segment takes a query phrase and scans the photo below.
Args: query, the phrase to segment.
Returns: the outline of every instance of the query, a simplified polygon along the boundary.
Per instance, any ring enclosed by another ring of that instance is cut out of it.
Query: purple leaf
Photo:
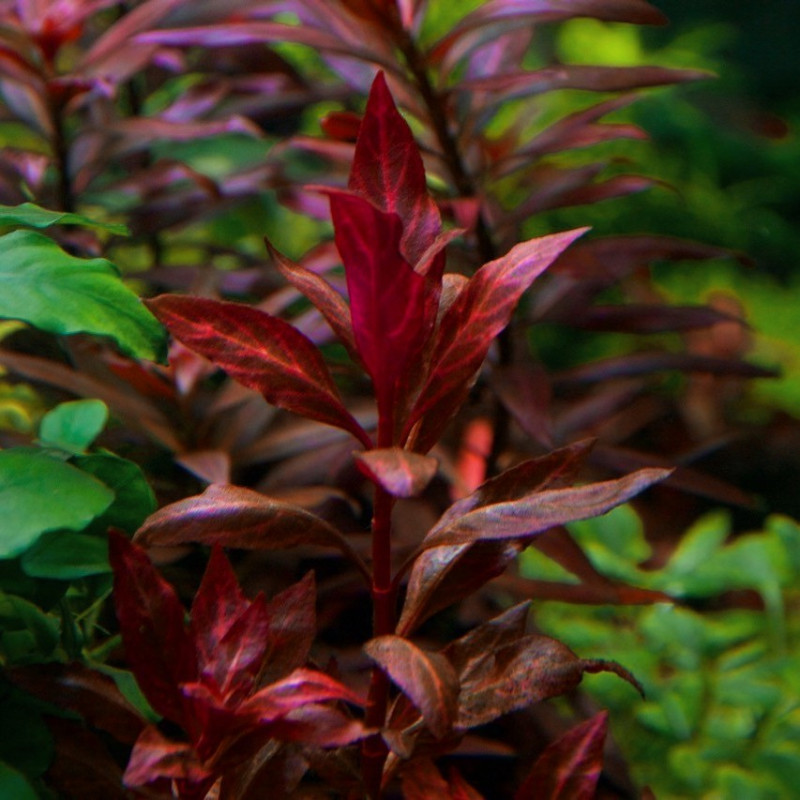
[[[366,446],[372,445],[369,437],[343,405],[329,371],[316,347],[303,335],[286,322],[246,305],[178,295],[163,295],[147,302],[148,306],[178,339],[225,370],[242,384],[261,393],[271,403],[290,411],[348,431]]]
[[[603,748],[607,732],[608,714],[603,711],[573,728],[547,747],[539,757],[515,795],[514,800],[560,800],[565,797],[574,800],[590,800],[594,798],[603,763]]]
[[[426,488],[436,473],[439,464],[434,458],[417,454],[400,448],[387,448],[355,453],[354,456],[359,467],[369,479],[395,497],[408,498],[418,495]]]
[[[184,610],[174,590],[160,575],[142,549],[130,543],[124,535],[113,531],[109,535],[109,558],[114,575],[114,601],[128,663],[148,701],[157,712],[179,724],[185,723],[185,702],[178,687],[181,683],[194,680],[197,674],[194,644],[184,625]]]
[[[175,742],[168,739],[153,725],[146,728],[136,742],[123,778],[124,785],[130,787],[145,785],[161,778],[168,778],[185,781],[191,784],[212,784],[215,775],[200,762],[191,745],[185,742]]]
[[[508,323],[522,294],[571,242],[587,230],[579,229],[521,243],[504,256],[481,267],[457,296],[445,314],[435,335],[429,375],[408,419],[405,435],[409,435],[414,425],[421,422],[421,428],[414,434],[414,450],[425,453],[438,439],[444,427],[466,397],[470,384],[486,356],[492,342]]]
[[[431,732],[438,738],[442,738],[451,730],[456,714],[458,690],[458,679],[449,661],[440,654],[423,651],[407,639],[392,634],[375,638],[365,644],[364,650],[371,659],[377,663],[412,702],[419,711]]]

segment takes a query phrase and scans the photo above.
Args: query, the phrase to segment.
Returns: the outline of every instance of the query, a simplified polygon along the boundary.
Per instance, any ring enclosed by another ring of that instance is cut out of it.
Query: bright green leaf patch
[[[58,529],[80,530],[109,506],[114,499],[114,492],[98,480],[67,463],[35,451],[20,448],[0,452],[0,558],[11,558],[25,551],[45,532]]]
[[[115,234],[125,236],[129,235],[129,229],[124,224],[99,222],[80,214],[49,210],[32,203],[27,202],[16,206],[0,205],[0,227],[15,226],[22,226],[43,229],[58,224],[76,225],[82,227],[102,230]]]
[[[0,317],[21,320],[53,334],[91,333],[112,338],[122,351],[131,356],[163,361],[166,353],[166,335],[164,329],[134,294],[121,281],[117,268],[104,258],[82,259],[66,253],[51,239],[37,232],[20,230],[0,237]]]
[[[41,420],[39,432],[40,438],[45,445],[57,447],[71,453],[79,454],[84,452],[104,428],[108,418],[108,409],[102,401],[94,399],[87,399],[63,403],[48,412]]]
[[[107,539],[72,531],[53,531],[43,535],[35,544],[24,553],[21,559],[21,565],[24,572],[31,577],[64,580],[75,580],[92,575],[111,572],[108,560],[108,546]]]

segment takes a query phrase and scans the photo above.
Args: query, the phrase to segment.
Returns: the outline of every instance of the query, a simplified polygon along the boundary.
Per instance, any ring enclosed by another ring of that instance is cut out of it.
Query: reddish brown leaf
[[[408,636],[433,614],[456,603],[472,594],[491,580],[502,574],[523,548],[521,544],[511,541],[479,541],[475,543],[429,548],[416,557],[411,573],[405,600],[397,629],[400,635]]]
[[[175,337],[225,370],[244,385],[261,393],[271,403],[293,412],[348,431],[367,447],[371,444],[369,437],[342,404],[338,391],[320,353],[310,340],[286,322],[246,305],[193,297],[164,295],[146,302],[148,306]]]
[[[444,316],[435,336],[429,376],[409,416],[405,434],[410,434],[414,425],[421,424],[414,436],[414,450],[425,453],[438,439],[444,427],[466,397],[470,384],[487,354],[491,343],[507,324],[522,294],[565,248],[587,229],[580,229],[528,241],[518,245],[504,256],[481,267],[460,292]]]
[[[450,785],[450,795],[453,800],[483,800],[483,796],[467,783],[460,773],[455,768],[451,768],[449,773]]]
[[[128,663],[135,675],[138,683],[151,705],[158,713],[179,724],[184,723],[186,709],[183,697],[178,687],[180,683],[194,680],[198,674],[193,643],[184,625],[184,610],[174,590],[160,575],[143,550],[129,542],[124,535],[113,531],[109,535],[109,560],[114,573],[114,600]]]
[[[397,110],[383,74],[379,72],[373,82],[364,117],[359,130],[348,188],[388,214],[397,214],[402,222],[402,233],[399,250],[409,264],[415,268],[439,233],[441,225],[438,209],[428,191],[422,159],[410,128]]]
[[[212,485],[202,494],[164,507],[149,517],[136,534],[136,541],[146,546],[166,546],[193,542],[211,545],[215,544],[246,549],[282,549],[308,544],[337,548],[350,557],[358,561],[346,539],[326,521],[298,506],[276,500],[249,489],[225,485]]]
[[[369,479],[395,497],[406,498],[414,497],[422,492],[436,474],[438,463],[436,459],[399,448],[388,448],[355,453],[355,458],[359,467]]]
[[[411,642],[399,636],[388,635],[375,638],[365,644],[364,649],[368,656],[379,665],[412,702],[421,714],[431,732],[438,738],[444,737],[451,729],[455,719],[458,690],[458,680],[450,663],[440,654],[423,651]]]
[[[447,800],[450,796],[449,786],[431,759],[416,758],[405,764],[402,773],[402,788],[404,800],[430,800],[435,797]]]
[[[578,313],[569,323],[589,330],[620,331],[628,333],[655,333],[673,331],[684,331],[709,327],[721,322],[735,322],[746,326],[744,320],[712,308],[703,306],[634,305],[630,304],[623,306],[593,306],[587,309],[584,314]]]
[[[574,727],[556,741],[550,744],[539,757],[515,795],[514,800],[591,800],[595,797],[596,788],[603,766],[603,748],[607,731],[607,712],[603,711]]]
[[[320,126],[325,134],[330,138],[338,141],[355,143],[357,138],[362,119],[362,116],[353,112],[345,111],[334,111],[327,114],[320,119]]]
[[[535,491],[516,500],[498,502],[472,510],[455,519],[450,513],[429,532],[421,544],[425,548],[467,543],[479,540],[508,539],[531,536],[558,525],[599,515],[624,502],[670,474],[670,470],[656,469],[643,469],[619,479],[570,488]]]
[[[455,668],[460,682],[459,715],[457,726],[465,729],[486,723],[508,712],[568,691],[577,686],[584,672],[612,671],[629,682],[641,692],[641,688],[632,675],[614,662],[580,659],[562,643],[544,636],[524,634],[529,604],[524,603],[510,609],[502,615],[479,626],[449,645],[443,651]]]
[[[328,705],[309,704],[293,710],[268,726],[268,730],[271,735],[284,741],[297,742],[310,747],[339,748],[361,740],[369,733],[360,720],[353,718],[338,708]]]

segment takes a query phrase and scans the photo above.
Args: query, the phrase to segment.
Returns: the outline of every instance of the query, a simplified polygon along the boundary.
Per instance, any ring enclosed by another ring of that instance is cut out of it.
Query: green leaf
[[[40,423],[39,436],[44,444],[54,446],[72,453],[83,453],[104,428],[108,418],[108,409],[102,401],[94,399],[87,399],[62,403],[44,415]]]
[[[132,534],[139,528],[147,517],[156,510],[157,504],[155,496],[141,469],[137,464],[109,453],[98,453],[79,457],[74,460],[75,466],[98,479],[114,492],[115,499],[102,515],[93,521],[89,530],[94,533],[106,533],[109,527],[115,527]]]
[[[122,283],[117,267],[103,258],[81,259],[67,253],[48,237],[32,231],[20,230],[0,237],[0,317],[22,320],[53,334],[89,333],[112,338],[122,351],[131,356],[164,361],[166,354],[166,332],[135,294]]]
[[[21,773],[8,764],[0,761],[0,798],[5,798],[17,800],[38,800],[38,796],[22,773]]]
[[[92,667],[113,679],[118,689],[128,702],[149,722],[156,723],[161,720],[161,716],[154,710],[141,690],[132,672],[114,667],[107,664],[93,663]]]
[[[129,235],[128,227],[122,224],[98,222],[80,214],[49,210],[29,202],[14,206],[0,205],[0,226],[24,226],[42,229],[58,224],[76,225],[87,228],[100,229],[119,235],[125,236]]]
[[[2,524],[0,531],[0,558],[10,558],[20,554],[29,547],[45,532],[62,528],[79,531],[106,509],[114,500],[114,493],[101,482],[69,464],[28,449],[20,448],[0,451],[0,517]]]
[[[43,535],[33,546],[24,553],[21,559],[22,568],[27,575],[37,578],[47,578],[61,580],[75,580],[91,575],[111,572],[108,560],[108,544],[104,538],[71,531],[54,531]]]
[[[0,663],[11,664],[31,663],[44,660],[52,654],[59,642],[59,625],[55,618],[46,614],[31,602],[0,591]],[[0,709],[5,704],[0,702]]]

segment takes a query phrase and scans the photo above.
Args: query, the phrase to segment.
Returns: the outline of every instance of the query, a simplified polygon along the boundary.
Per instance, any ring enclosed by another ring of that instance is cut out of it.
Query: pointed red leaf
[[[452,666],[441,654],[424,651],[408,640],[398,636],[388,635],[375,638],[365,644],[364,650],[371,659],[377,663],[412,702],[419,711],[431,732],[438,738],[444,737],[451,729],[455,719],[458,691],[458,680]]]
[[[407,800],[430,800],[435,797],[447,800],[450,796],[449,788],[447,783],[432,760],[425,758],[418,758],[407,762],[404,766],[401,774],[403,798]]]
[[[265,685],[286,677],[289,673],[305,664],[316,634],[316,590],[314,574],[310,571],[303,579],[277,595],[267,605],[267,612],[269,619],[269,653],[262,672],[260,684]]]
[[[451,800],[483,800],[483,796],[469,784],[455,768],[451,768],[449,773],[450,785],[450,794]]]
[[[343,260],[348,288],[353,329],[358,351],[373,380],[377,396],[389,402],[399,385],[408,379],[408,372],[432,332],[438,305],[438,287],[430,280],[414,271],[399,251],[402,228],[400,218],[394,213],[385,213],[360,197],[346,194],[333,194],[330,200],[336,243]]]
[[[167,778],[186,781],[191,784],[211,783],[214,779],[213,774],[200,763],[190,744],[183,742],[175,742],[168,739],[154,726],[148,726],[138,739],[130,758],[123,780],[125,786],[134,787],[144,785],[162,778]]]
[[[323,278],[314,272],[292,261],[278,251],[265,239],[266,245],[274,262],[286,280],[312,302],[324,317],[340,341],[354,359],[359,360],[350,317],[350,311],[343,297]]]
[[[338,391],[320,353],[310,340],[286,322],[246,305],[201,298],[172,295],[163,295],[147,302],[148,306],[175,337],[222,368],[244,385],[262,393],[268,402],[290,411],[348,431],[369,447],[369,437],[342,404]]]
[[[574,800],[592,800],[595,796],[597,785],[603,766],[603,748],[607,732],[608,713],[603,711],[573,728],[547,747],[539,757],[515,795],[514,800],[560,800],[565,797]]]
[[[436,333],[428,378],[409,416],[406,435],[418,421],[422,429],[415,432],[414,449],[425,453],[438,439],[444,427],[466,397],[470,385],[487,354],[492,341],[507,325],[520,298],[533,282],[585,229],[579,229],[521,243],[504,256],[481,267],[460,292],[444,316]]]
[[[399,448],[386,448],[354,453],[357,464],[367,477],[395,497],[408,498],[418,495],[426,488],[436,473],[438,466],[436,459]]]
[[[348,188],[387,214],[397,214],[402,222],[402,232],[399,250],[409,264],[415,267],[439,233],[441,226],[438,208],[428,192],[423,162],[409,126],[397,110],[383,74],[379,72],[373,82],[364,117],[359,130]]]
[[[295,741],[311,747],[334,748],[342,747],[365,738],[368,732],[361,721],[353,718],[340,709],[329,705],[309,704],[293,710],[268,726],[269,733],[276,738],[286,741]]]
[[[157,712],[179,724],[183,723],[185,715],[184,703],[179,687],[181,683],[195,679],[197,672],[194,644],[184,625],[184,610],[174,590],[160,575],[143,550],[129,542],[124,535],[113,531],[109,533],[109,558],[114,574],[114,600],[128,663],[148,701]]]
[[[507,539],[531,536],[558,525],[599,515],[626,501],[651,485],[664,479],[670,474],[670,470],[651,468],[641,470],[619,479],[570,488],[536,491],[517,500],[494,503],[469,512],[458,518],[439,523],[428,533],[421,545],[425,548],[464,543],[480,540]]]
[[[183,500],[164,507],[148,518],[136,534],[136,541],[147,546],[164,546],[190,543],[213,544],[246,549],[282,549],[308,544],[337,548],[359,564],[358,558],[343,535],[323,519],[300,507],[273,499],[252,490],[228,485],[211,485],[201,495]]]

